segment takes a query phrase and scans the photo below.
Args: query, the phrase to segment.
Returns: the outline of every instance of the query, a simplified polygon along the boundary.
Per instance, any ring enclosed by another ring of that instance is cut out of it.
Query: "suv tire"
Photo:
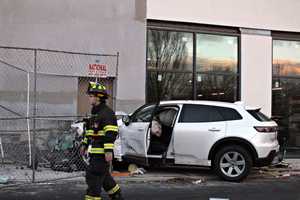
[[[226,146],[222,148],[216,153],[214,158],[213,163],[214,170],[218,176],[224,180],[229,181],[237,182],[242,180],[248,176],[251,170],[253,161],[251,156],[249,152],[244,148],[240,146],[236,145],[231,145],[233,146]]]

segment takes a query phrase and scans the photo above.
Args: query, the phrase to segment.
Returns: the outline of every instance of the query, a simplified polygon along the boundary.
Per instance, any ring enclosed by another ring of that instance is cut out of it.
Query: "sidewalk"
[[[208,169],[190,168],[165,168],[163,169],[152,169],[147,171],[143,174],[131,175],[127,172],[117,172],[113,173],[116,180],[121,183],[128,183],[157,182],[166,183],[164,182],[172,183],[172,182],[176,183],[180,182],[187,183],[192,183],[197,184],[201,183],[221,181],[214,173],[214,172]],[[264,180],[271,180],[281,178],[287,178],[293,176],[300,176],[300,159],[285,159],[283,163],[287,163],[290,165],[288,167],[280,166],[275,166],[258,168],[254,168],[249,176],[245,181],[250,181],[259,179]],[[20,179],[19,181],[14,181],[7,184],[0,184],[0,188],[5,187],[12,185],[26,184],[30,184],[30,181],[25,182]],[[62,180],[80,181],[84,182],[84,172],[77,172],[81,174],[77,177],[70,177]],[[55,179],[47,181],[48,180],[38,179],[44,182],[55,182]],[[15,172],[11,170],[10,172]]]
[[[153,171],[151,170],[142,175],[128,176],[123,176],[115,177],[117,181],[126,182],[177,182],[202,183],[216,181],[222,181],[213,171],[206,169],[161,169],[163,170]],[[284,163],[288,163],[288,166],[283,165],[273,166],[258,168],[253,168],[251,173],[245,181],[250,181],[259,179],[274,180],[282,178],[287,178],[293,176],[300,176],[300,159],[285,159]]]
[[[300,171],[300,159],[285,159],[284,161],[288,163],[292,170],[296,171]]]

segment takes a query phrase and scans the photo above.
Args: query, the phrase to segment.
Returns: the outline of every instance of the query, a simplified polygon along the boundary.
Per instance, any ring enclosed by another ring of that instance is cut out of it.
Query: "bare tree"
[[[149,30],[148,55],[147,61],[148,61],[148,101],[153,101],[172,99],[176,99],[188,95],[192,96],[191,91],[186,92],[187,83],[191,77],[192,72],[188,73],[181,73],[187,71],[188,63],[187,64],[188,55],[187,42],[185,33],[177,32],[173,32],[153,30]]]

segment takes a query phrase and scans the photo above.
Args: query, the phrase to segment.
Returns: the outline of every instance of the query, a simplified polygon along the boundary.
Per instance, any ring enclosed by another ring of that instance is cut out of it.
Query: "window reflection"
[[[274,46],[273,53],[273,75],[280,76],[300,76],[300,42],[298,41],[290,41],[274,40],[273,43],[273,48]]]
[[[158,100],[200,99],[209,100],[227,101],[232,102],[238,99],[237,93],[238,89],[238,67],[237,63],[238,53],[238,41],[237,37],[206,34],[201,34],[161,30],[148,29],[148,36],[147,59],[147,102],[154,102]],[[194,59],[194,49],[197,54]],[[194,45],[194,39],[197,41]],[[196,63],[192,62],[196,59]]]
[[[192,91],[193,79],[193,74],[191,73],[176,73],[164,72],[148,71],[147,78],[147,98],[148,102],[156,102],[158,99],[163,100],[188,100],[193,99]]]
[[[149,30],[148,33],[148,43],[147,66],[147,102],[153,102],[158,100],[192,99],[192,86],[193,56],[193,34],[191,33],[169,31]]]
[[[272,112],[273,118],[275,118],[281,127],[280,130],[280,137],[288,137],[288,146],[300,146],[300,79],[278,78],[273,78],[272,106],[273,110]]]
[[[224,72],[229,73],[231,72],[236,73],[238,68],[237,65],[237,57],[238,53],[237,48],[238,48],[237,41],[237,37],[228,36],[224,36],[205,34],[197,34],[197,72],[205,72],[209,71],[216,72]]]
[[[212,100],[223,101],[232,102],[236,101],[236,93],[237,89],[236,87],[237,79],[236,75],[225,75],[203,74],[197,74],[197,99],[202,100]]]
[[[273,117],[279,125],[279,141],[282,146],[283,144],[284,138],[288,138],[288,146],[293,147],[300,147],[300,42],[296,41],[273,40],[273,77],[272,100],[272,113]]]
[[[192,72],[193,68],[193,59],[192,61],[193,53],[193,33],[176,32],[164,31],[152,30],[148,30],[148,46],[147,65],[148,69],[162,70],[183,71],[188,71]]]

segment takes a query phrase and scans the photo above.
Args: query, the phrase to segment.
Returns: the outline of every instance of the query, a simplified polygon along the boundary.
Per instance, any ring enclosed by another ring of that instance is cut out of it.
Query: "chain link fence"
[[[118,53],[114,55],[95,54],[24,48],[0,47],[0,182],[16,183],[39,182],[82,176],[86,165],[79,153],[80,138],[77,134],[76,130],[71,128],[71,124],[89,114],[90,108],[87,101],[86,90],[89,81],[97,81],[107,85],[110,96],[108,103],[113,109],[115,105],[116,81],[118,70]]]

